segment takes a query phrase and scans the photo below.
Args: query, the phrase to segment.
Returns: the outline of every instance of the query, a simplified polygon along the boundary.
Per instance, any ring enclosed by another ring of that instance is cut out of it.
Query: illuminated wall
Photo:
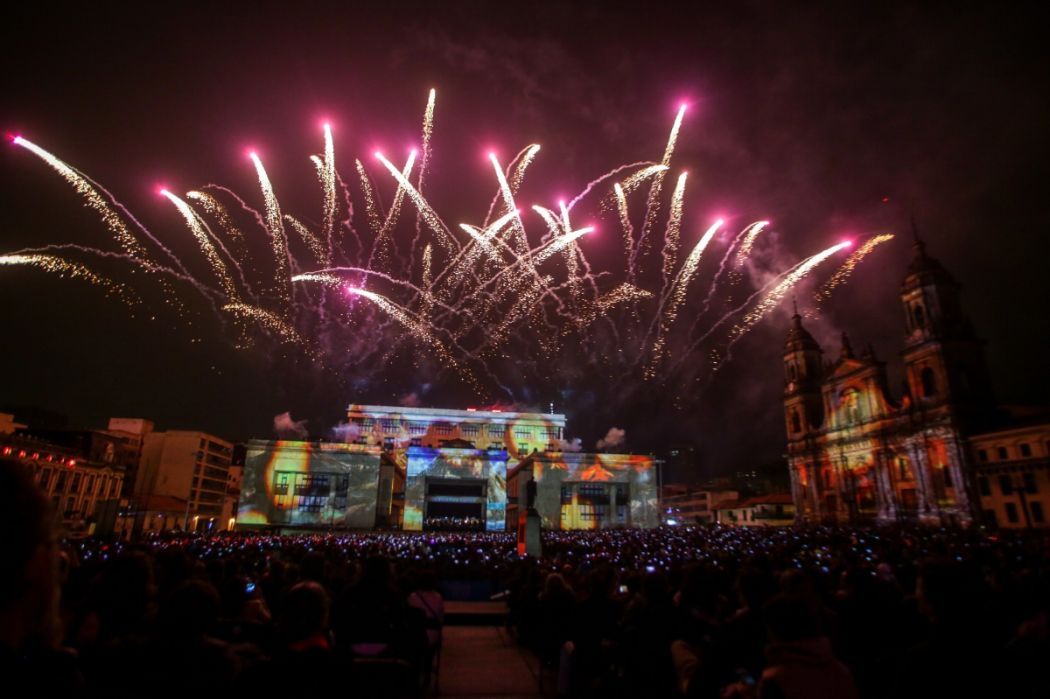
[[[545,529],[593,529],[601,527],[629,527],[646,528],[658,526],[657,485],[657,471],[655,461],[649,456],[547,452],[521,463],[519,476],[536,481],[535,507]],[[519,506],[524,507],[524,480],[516,482]]]
[[[505,450],[512,462],[525,458],[535,450],[543,451],[553,448],[564,438],[565,416],[560,414],[528,413],[494,410],[462,410],[381,406],[353,404],[348,408],[347,423],[338,428],[339,439],[351,443],[381,447],[403,468],[407,467],[408,451],[411,446],[438,448],[453,440],[468,442],[475,448]]]
[[[484,484],[484,502],[480,503],[483,507],[486,522],[485,527],[487,531],[504,531],[506,515],[506,482],[508,455],[506,451],[450,448],[412,447],[406,449],[407,473],[403,530],[422,530],[427,509],[427,483],[437,481],[450,483],[454,486],[454,481],[470,481]],[[445,495],[446,501],[454,501],[457,495]],[[465,496],[460,500],[467,502],[474,500]]]
[[[237,522],[238,526],[269,524],[300,525],[326,525],[370,529],[375,526],[382,466],[382,455],[379,449],[352,444],[252,440],[248,446]]]

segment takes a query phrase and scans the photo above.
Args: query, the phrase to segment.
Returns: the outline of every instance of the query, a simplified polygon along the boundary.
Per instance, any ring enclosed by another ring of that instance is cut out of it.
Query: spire
[[[853,351],[847,334],[844,330],[842,333],[842,341],[841,358],[854,358]]]
[[[800,317],[798,312],[797,299],[797,294],[793,294],[793,305],[794,313],[793,318],[796,317]]]

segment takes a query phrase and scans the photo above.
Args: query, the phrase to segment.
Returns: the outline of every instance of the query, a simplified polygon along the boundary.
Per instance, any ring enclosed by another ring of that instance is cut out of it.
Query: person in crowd
[[[857,699],[858,691],[850,670],[834,656],[830,640],[822,633],[820,620],[809,599],[779,594],[767,602],[762,611],[770,642],[765,648],[766,666],[758,686],[758,696],[762,699],[804,699],[817,696],[829,699]]]
[[[432,570],[425,570],[419,573],[418,582],[418,588],[407,596],[407,604],[412,608],[420,610],[424,613],[424,624],[427,640],[426,651],[421,661],[423,676],[423,687],[429,686],[434,664],[442,639],[442,635],[445,612],[444,600],[438,588],[436,576]]]

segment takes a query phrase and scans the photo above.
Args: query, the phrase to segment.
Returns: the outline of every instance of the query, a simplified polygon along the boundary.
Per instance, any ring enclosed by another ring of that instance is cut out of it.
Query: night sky
[[[425,193],[447,223],[481,222],[496,190],[488,151],[507,161],[530,142],[543,144],[518,203],[552,205],[618,165],[660,158],[679,104],[689,106],[664,190],[665,207],[679,172],[689,171],[682,236],[686,253],[716,216],[734,233],[755,220],[773,221],[756,263],[778,272],[845,238],[895,232],[897,239],[876,249],[808,327],[835,359],[841,331],[890,362],[890,387],[899,395],[903,317],[897,294],[911,250],[910,216],[929,248],[964,286],[964,303],[979,334],[989,340],[988,357],[1000,402],[1047,405],[1050,299],[1045,286],[1050,237],[1050,59],[1047,9],[1042,3],[710,3],[688,10],[654,10],[655,3],[517,2],[413,3],[274,3],[84,4],[73,12],[28,5],[6,13],[1,48],[5,74],[0,129],[32,140],[98,181],[181,258],[201,256],[181,218],[155,191],[160,184],[181,193],[213,182],[231,187],[259,210],[263,203],[246,149],[259,150],[285,211],[313,224],[321,219],[321,191],[307,156],[322,152],[321,121],[331,120],[338,168],[360,205],[353,159],[383,148],[399,165],[418,140],[428,90],[437,88],[436,125]],[[0,404],[34,405],[67,414],[75,426],[103,427],[109,416],[149,418],[161,429],[201,429],[229,439],[274,437],[273,417],[287,411],[319,437],[339,422],[350,402],[393,403],[414,392],[422,405],[461,408],[485,403],[452,374],[387,372],[340,382],[296,359],[241,348],[206,311],[192,325],[160,306],[154,293],[133,313],[92,286],[22,267],[0,268]],[[671,440],[695,442],[706,467],[718,473],[776,458],[784,450],[780,354],[790,315],[790,298],[734,347],[733,358],[712,380],[681,387],[652,383],[615,401],[617,377],[583,372],[555,389],[493,395],[494,400],[566,411],[572,436],[590,450],[611,426],[626,429],[627,450],[661,452]],[[0,147],[0,255],[53,243],[119,250],[110,233],[61,177],[28,151]],[[581,245],[599,268],[616,270],[623,246],[614,215],[601,218],[593,202],[579,221],[599,226]],[[730,239],[720,236],[703,262],[695,290],[706,290]],[[394,187],[369,156],[368,164],[388,204]],[[136,284],[118,265],[104,268],[112,278]],[[805,308],[812,284],[798,293]]]

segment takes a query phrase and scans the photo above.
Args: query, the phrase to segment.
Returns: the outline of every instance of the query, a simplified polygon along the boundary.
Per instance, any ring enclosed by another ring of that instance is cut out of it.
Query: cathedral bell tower
[[[803,326],[796,307],[783,356],[785,379],[785,390],[783,398],[789,441],[794,441],[818,433],[824,421],[821,387],[822,375],[822,350],[812,336]]]
[[[926,253],[924,244],[916,235],[913,258],[900,291],[906,318],[905,346],[901,353],[905,362],[906,384],[915,407],[928,410],[951,405],[958,418],[979,418],[989,410],[994,403],[984,352],[984,341],[977,338],[968,319],[964,315],[960,300],[960,286],[941,264]]]

